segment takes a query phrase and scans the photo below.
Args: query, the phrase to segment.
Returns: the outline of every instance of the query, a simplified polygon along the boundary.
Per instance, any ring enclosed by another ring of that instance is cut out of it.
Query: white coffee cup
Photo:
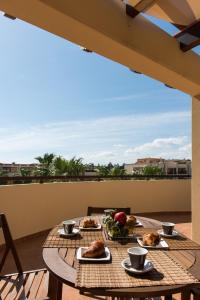
[[[62,222],[64,230],[66,234],[71,234],[73,231],[74,225],[75,227],[76,222],[72,220],[65,220],[67,221],[63,221],[63,224]]]
[[[138,247],[132,247],[127,250],[130,260],[131,266],[136,269],[143,269],[147,253],[148,253],[148,250],[144,248]]]

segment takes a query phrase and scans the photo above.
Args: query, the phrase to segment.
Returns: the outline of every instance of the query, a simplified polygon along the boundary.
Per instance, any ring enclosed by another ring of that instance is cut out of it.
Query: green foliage
[[[30,176],[31,174],[31,170],[29,169],[24,168],[20,168],[20,170],[21,176],[26,177],[26,176]]]
[[[119,166],[118,164],[113,166],[110,162],[107,166],[102,166],[98,165],[97,169],[99,170],[99,175],[102,176],[109,176],[107,175],[116,176],[121,176],[125,175],[126,172],[123,166]]]
[[[99,172],[100,177],[101,176],[106,176],[110,175],[110,170],[108,166],[100,166],[99,164],[97,168]]]
[[[68,161],[67,160],[66,172],[67,170],[67,175],[70,176],[77,176],[84,175],[85,170],[85,166],[82,161],[84,160],[81,158],[77,158],[77,159],[74,157]]]
[[[110,175],[115,176],[121,176],[125,175],[126,171],[124,168],[118,165],[117,165],[113,167],[110,172]]]
[[[162,169],[157,166],[148,166],[144,167],[142,171],[142,175],[163,175],[163,173]]]
[[[57,156],[59,157],[56,157],[54,161],[55,175],[66,175],[68,166],[68,161],[62,157],[61,156]]]
[[[42,156],[39,156],[34,159],[38,160],[39,163],[44,165],[49,166],[52,164],[55,157],[56,156],[52,153],[48,154],[50,153],[46,153]]]
[[[8,175],[4,170],[0,170],[0,176],[8,176]]]
[[[45,153],[43,156],[39,156],[35,158],[40,164],[40,166],[36,169],[35,174],[35,175],[44,176],[49,176],[54,174],[54,166],[53,164],[55,156],[53,153],[47,154],[49,153]]]

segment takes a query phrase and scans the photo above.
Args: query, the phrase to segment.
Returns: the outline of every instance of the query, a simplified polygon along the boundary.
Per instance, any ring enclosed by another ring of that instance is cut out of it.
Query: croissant
[[[83,228],[90,228],[95,227],[93,228],[97,227],[96,221],[94,219],[88,218],[89,219],[85,219],[83,222]]]
[[[160,237],[159,234],[155,233],[151,233],[149,234],[145,234],[143,237],[143,244],[146,246],[153,246],[158,245],[160,241]]]
[[[93,241],[87,249],[82,255],[84,257],[90,258],[94,258],[102,256],[105,252],[104,244],[103,241],[99,240],[95,241]]]

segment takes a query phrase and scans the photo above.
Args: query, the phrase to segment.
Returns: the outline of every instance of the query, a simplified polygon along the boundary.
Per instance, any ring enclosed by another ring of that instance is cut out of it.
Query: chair
[[[1,259],[0,264],[0,272],[1,272],[7,257],[10,250],[13,256],[18,272],[18,273],[0,276],[0,299],[8,299],[12,300],[16,299],[25,300],[36,300],[36,299],[40,300],[49,299],[47,296],[48,290],[48,277],[49,275],[46,269],[42,269],[31,271],[23,272],[22,266],[17,253],[10,231],[5,214],[0,214],[0,228],[2,229],[5,242],[5,250]]]
[[[116,208],[110,207],[112,208],[108,207],[110,208],[106,207],[88,207],[87,212],[87,216],[90,216],[94,214],[104,214],[104,210],[107,209],[114,209],[118,211],[122,211],[126,213],[128,215],[132,214],[131,213],[131,211],[130,207],[122,208]]]

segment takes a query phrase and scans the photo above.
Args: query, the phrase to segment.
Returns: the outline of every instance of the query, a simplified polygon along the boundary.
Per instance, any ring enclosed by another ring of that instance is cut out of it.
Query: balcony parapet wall
[[[48,229],[66,219],[86,215],[88,206],[123,207],[131,207],[132,213],[154,212],[187,211],[191,210],[191,179],[174,180],[127,180],[129,181],[118,180],[95,182],[78,182],[56,183],[33,184],[0,186],[0,211],[6,214],[10,225],[13,236],[16,239]]]

